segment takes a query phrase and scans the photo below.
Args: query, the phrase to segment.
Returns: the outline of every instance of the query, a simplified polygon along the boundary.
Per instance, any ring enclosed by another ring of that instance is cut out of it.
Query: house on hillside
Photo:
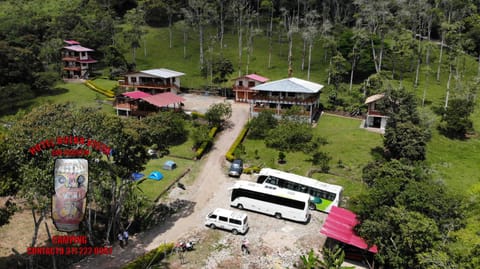
[[[293,106],[298,106],[302,108],[302,116],[311,124],[320,112],[320,101],[319,101],[321,90],[324,86],[316,83],[292,77],[258,85],[252,88],[254,92],[249,100],[251,116],[256,117],[260,111],[269,110],[279,117],[285,110],[290,108]]]
[[[234,83],[233,90],[235,94],[235,101],[238,102],[243,102],[248,103],[249,101],[252,97],[255,92],[252,88],[260,84],[262,84],[268,81],[269,79],[258,75],[256,74],[250,74],[234,79]]]
[[[377,102],[384,98],[386,94],[380,93],[382,94],[377,94],[370,96],[366,99],[365,103],[368,107],[366,117],[363,126],[365,128],[371,128],[379,131],[383,133],[385,129],[387,122],[388,116],[382,114],[382,112],[378,109]]]
[[[164,68],[154,69],[146,70],[124,74],[124,79],[119,81],[119,87],[121,91],[140,91],[145,92],[151,94],[155,94],[159,93],[170,92],[175,94],[180,91],[180,77],[185,75],[184,73]]]
[[[91,57],[91,53],[95,50],[81,46],[80,43],[74,40],[63,40],[66,44],[61,50],[62,59],[63,65],[63,79],[87,79],[92,72],[92,65],[98,61]]]

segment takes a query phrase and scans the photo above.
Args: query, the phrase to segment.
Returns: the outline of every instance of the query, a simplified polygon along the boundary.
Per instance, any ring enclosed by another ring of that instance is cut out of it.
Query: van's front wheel
[[[235,229],[233,229],[232,232],[235,236],[236,235],[238,234],[238,231]]]
[[[279,213],[275,213],[275,215],[274,215],[276,219],[281,219],[282,217],[283,216]]]
[[[216,229],[216,225],[212,223],[213,224],[211,224],[208,226],[212,229]]]

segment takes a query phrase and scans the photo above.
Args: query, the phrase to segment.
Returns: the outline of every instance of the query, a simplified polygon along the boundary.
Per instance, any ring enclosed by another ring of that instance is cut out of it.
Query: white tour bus
[[[270,168],[263,168],[259,173],[257,179],[257,183],[266,185],[270,185],[310,194],[311,198],[311,209],[316,209],[328,213],[332,206],[339,206],[343,190],[342,186],[325,183],[312,178],[310,178]]]
[[[274,216],[278,219],[283,218],[306,223],[310,221],[310,209],[309,211],[310,196],[307,194],[288,190],[272,186],[269,186],[247,181],[237,181],[235,185],[232,187],[231,200],[231,206],[241,209],[246,209]]]

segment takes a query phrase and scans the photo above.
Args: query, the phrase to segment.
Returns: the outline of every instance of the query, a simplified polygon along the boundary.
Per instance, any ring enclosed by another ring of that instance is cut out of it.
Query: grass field
[[[146,195],[150,200],[154,200],[173,182],[183,173],[188,169],[191,169],[194,164],[194,160],[189,160],[168,156],[164,157],[150,160],[147,164],[145,170],[141,172],[147,177],[154,171],[158,171],[162,173],[164,177],[162,180],[158,181],[150,179],[144,180],[138,185],[142,193]],[[172,160],[177,164],[177,168],[173,170],[166,170],[162,169],[163,164],[168,160]]]

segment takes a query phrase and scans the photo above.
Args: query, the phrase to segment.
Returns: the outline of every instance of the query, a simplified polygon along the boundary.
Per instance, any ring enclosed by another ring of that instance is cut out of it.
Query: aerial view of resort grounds
[[[480,2],[471,0],[414,0],[279,1],[267,0],[36,0],[24,1],[0,0],[0,159],[0,269],[137,269],[156,268],[215,269],[338,268],[393,269],[480,268],[480,172],[480,108],[477,96],[480,88]]]

